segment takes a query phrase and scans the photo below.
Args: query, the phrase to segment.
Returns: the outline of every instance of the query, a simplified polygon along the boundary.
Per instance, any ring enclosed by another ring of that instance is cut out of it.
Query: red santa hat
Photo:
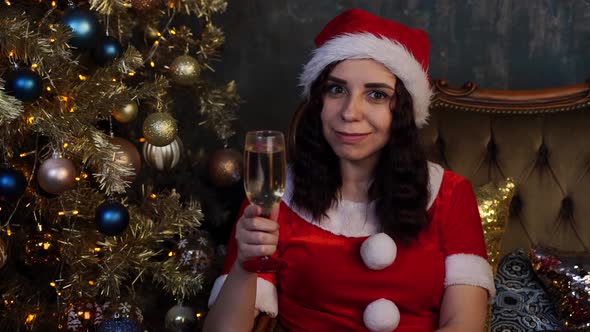
[[[304,98],[309,98],[310,90],[312,84],[327,65],[337,61],[348,59],[372,59],[381,63],[391,71],[396,77],[402,81],[412,97],[416,124],[419,128],[425,125],[429,114],[428,110],[432,94],[427,73],[429,54],[429,44],[427,35],[424,31],[410,28],[398,23],[371,14],[359,9],[352,9],[344,12],[336,17],[326,25],[316,38],[315,42],[317,47],[313,52],[311,60],[305,65],[300,80]]]

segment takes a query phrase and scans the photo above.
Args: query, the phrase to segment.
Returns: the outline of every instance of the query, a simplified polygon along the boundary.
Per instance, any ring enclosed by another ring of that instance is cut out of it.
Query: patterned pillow
[[[491,332],[519,332],[559,330],[563,328],[562,322],[558,319],[554,308],[540,281],[536,276],[533,270],[527,253],[522,248],[511,253],[503,258],[498,268],[495,279],[497,294],[492,304]]]

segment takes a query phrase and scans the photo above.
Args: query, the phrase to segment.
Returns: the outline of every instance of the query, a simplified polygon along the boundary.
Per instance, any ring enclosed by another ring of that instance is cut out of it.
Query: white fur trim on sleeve
[[[257,280],[257,287],[255,307],[258,310],[267,314],[272,317],[276,317],[278,313],[278,298],[276,288],[273,284],[265,279],[258,277]],[[208,306],[211,307],[217,298],[222,287],[227,277],[227,273],[217,278],[214,283],[208,302]]]
[[[494,297],[496,292],[494,282],[493,273],[490,265],[483,257],[471,254],[453,254],[445,258],[445,280],[444,284],[445,288],[454,285],[469,285],[482,287],[488,291],[490,302]]]
[[[406,47],[395,41],[369,33],[356,33],[354,34],[342,34],[328,41],[313,51],[311,60],[306,64],[300,77],[300,84],[303,88],[303,97],[308,98],[310,93],[311,85],[324,69],[328,65],[334,62],[347,59],[373,59],[381,63],[386,67],[403,82],[411,96],[414,106],[416,126],[422,127],[426,124],[429,114],[429,106],[433,93],[431,89],[427,74],[421,65]]]

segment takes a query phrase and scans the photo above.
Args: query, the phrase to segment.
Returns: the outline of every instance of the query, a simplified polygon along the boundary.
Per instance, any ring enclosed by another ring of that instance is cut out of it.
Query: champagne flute
[[[245,168],[244,185],[246,194],[250,202],[261,207],[262,211],[262,216],[266,218],[271,218],[271,212],[277,207],[284,193],[286,178],[286,153],[284,136],[280,131],[264,130],[246,132],[246,136],[244,154],[244,162]],[[284,263],[278,259],[267,256],[263,256],[244,262],[243,266],[247,271],[254,272],[276,272],[284,267]]]

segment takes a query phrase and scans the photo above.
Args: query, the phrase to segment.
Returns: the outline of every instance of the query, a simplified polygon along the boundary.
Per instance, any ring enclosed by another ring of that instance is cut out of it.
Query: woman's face
[[[392,109],[395,90],[396,78],[383,64],[370,59],[348,59],[336,65],[328,77],[324,91],[322,112],[321,117],[324,136],[341,162],[368,162],[373,165],[377,162],[381,150],[389,141],[392,119]]]

